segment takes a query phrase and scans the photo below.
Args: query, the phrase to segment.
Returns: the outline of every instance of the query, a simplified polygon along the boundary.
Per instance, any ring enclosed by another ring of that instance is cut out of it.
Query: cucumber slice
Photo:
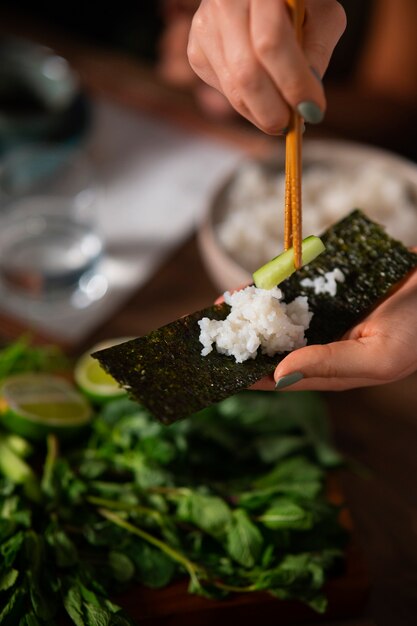
[[[268,290],[273,288],[289,277],[296,271],[294,263],[294,249],[290,248],[264,265],[253,273],[253,278],[255,286],[259,288]],[[325,250],[325,246],[319,237],[315,236],[309,236],[302,241],[302,265],[308,264],[321,254]]]

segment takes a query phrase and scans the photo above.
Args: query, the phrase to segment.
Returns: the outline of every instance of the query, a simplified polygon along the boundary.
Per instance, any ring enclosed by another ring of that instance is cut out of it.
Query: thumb
[[[309,389],[322,390],[340,390],[357,387],[380,384],[387,382],[394,376],[394,365],[386,350],[371,337],[362,337],[358,339],[349,339],[324,345],[314,345],[299,349],[291,353],[277,366],[274,375],[278,390],[291,386],[291,390],[305,390]]]

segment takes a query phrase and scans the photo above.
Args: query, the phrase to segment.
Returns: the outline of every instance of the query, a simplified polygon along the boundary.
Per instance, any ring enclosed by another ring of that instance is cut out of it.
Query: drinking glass
[[[5,297],[25,299],[49,305],[53,302],[67,301],[77,308],[87,306],[89,302],[99,299],[106,292],[107,280],[100,274],[99,263],[103,253],[103,246],[97,223],[101,192],[94,176],[91,164],[84,152],[55,148],[26,148],[14,152],[0,163],[0,281]]]

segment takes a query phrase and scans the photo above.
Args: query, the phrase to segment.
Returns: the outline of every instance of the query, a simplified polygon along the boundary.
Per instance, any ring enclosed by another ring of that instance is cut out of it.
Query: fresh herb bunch
[[[341,461],[330,444],[324,407],[319,396],[309,393],[287,394],[244,392],[169,428],[157,423],[145,409],[125,398],[110,403],[96,415],[89,436],[60,452],[57,439],[50,435],[46,448],[33,451],[15,437],[15,454],[28,465],[31,470],[31,490],[5,476],[0,481],[0,625],[38,626],[56,624],[63,609],[76,626],[110,625],[125,626],[133,623],[109,597],[133,583],[160,588],[187,574],[190,592],[217,598],[233,592],[267,591],[281,599],[296,598],[323,612],[327,604],[322,589],[327,576],[340,564],[346,537],[338,521],[339,511],[324,495],[327,470]],[[11,437],[3,432],[0,438]]]
[[[21,338],[7,346],[0,349],[0,381],[10,375],[28,372],[48,372],[68,368],[68,362],[61,350],[57,347],[53,345],[41,346],[33,346],[29,336],[22,336]]]

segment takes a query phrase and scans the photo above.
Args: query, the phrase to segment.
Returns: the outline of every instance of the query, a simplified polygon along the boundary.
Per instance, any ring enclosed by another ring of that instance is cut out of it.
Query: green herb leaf
[[[13,568],[9,570],[3,575],[0,575],[0,592],[3,591],[7,590],[12,587],[15,583],[19,575],[19,570]]]
[[[129,549],[129,553],[134,563],[137,570],[137,574],[141,582],[145,585],[152,588],[161,588],[166,586],[173,578],[176,568],[175,562],[164,553],[144,542],[136,541],[130,544]]]
[[[253,567],[258,560],[260,556],[263,544],[263,539],[259,530],[250,520],[245,511],[238,509],[233,512],[233,517],[232,524],[228,531],[227,538],[227,550],[229,555],[237,562],[245,567],[249,568]]]
[[[131,559],[124,554],[120,552],[114,551],[110,551],[108,555],[108,562],[113,576],[116,580],[120,582],[125,583],[132,579],[135,572],[135,568],[133,563]]]
[[[60,349],[56,346],[44,346],[40,347],[32,346],[29,337],[24,336],[0,351],[0,380],[12,375],[27,372],[41,372],[55,371],[58,369],[67,369],[68,363]]]
[[[191,523],[218,539],[222,539],[227,533],[233,521],[232,513],[225,501],[218,497],[191,491],[180,497],[178,504],[177,513],[178,519]]]
[[[13,624],[15,613],[16,615],[19,605],[25,594],[25,592],[22,588],[18,588],[13,590],[11,594],[4,601],[3,607],[0,607],[0,624]]]
[[[19,626],[42,626],[42,625],[36,616],[31,610],[30,612],[26,614],[21,618],[19,622]]]
[[[57,567],[67,568],[75,565],[78,561],[78,552],[76,547],[65,532],[54,524],[46,530],[45,537],[46,540],[53,550]]]
[[[23,545],[24,539],[24,533],[20,531],[11,537],[7,540],[0,546],[1,564],[3,568],[8,569],[13,565],[16,558]]]
[[[260,516],[256,519],[267,527],[274,530],[281,529],[300,529],[304,530],[312,527],[314,522],[313,518],[310,512],[305,510],[298,504],[291,500],[282,498],[274,500],[270,507]]]

